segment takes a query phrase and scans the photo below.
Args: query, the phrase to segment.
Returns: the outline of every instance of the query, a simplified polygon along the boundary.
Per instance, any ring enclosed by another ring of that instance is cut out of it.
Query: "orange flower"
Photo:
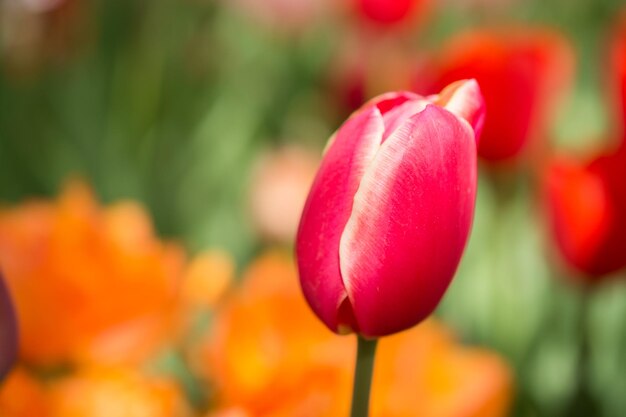
[[[234,261],[229,253],[219,250],[208,250],[197,255],[190,263],[186,271],[181,291],[182,303],[192,311],[206,309],[214,306],[219,300],[229,287],[234,275],[235,269]]]
[[[354,339],[333,335],[313,316],[301,295],[294,266],[287,255],[273,252],[265,255],[252,264],[245,275],[242,286],[226,301],[223,309],[217,313],[213,332],[199,349],[198,361],[204,365],[206,375],[214,381],[219,409],[209,417],[280,417],[337,416],[348,415],[355,348]],[[447,416],[454,417],[494,417],[506,415],[511,401],[512,385],[511,371],[498,355],[488,351],[460,346],[449,331],[432,320],[409,331],[381,340],[374,377],[372,405],[373,417]]]
[[[145,376],[134,370],[123,367],[87,367],[74,374],[50,381],[45,384],[37,380],[23,368],[17,367],[0,388],[0,416],[5,417],[183,417],[190,415],[180,388],[167,378]]]
[[[83,370],[72,376],[60,380],[51,387],[49,395],[51,417],[178,417],[190,415],[184,403],[182,394],[177,386],[171,380],[158,378],[149,378],[135,371],[124,368],[94,368]]]
[[[43,386],[22,367],[16,367],[7,377],[0,387],[0,415],[3,417],[50,417],[46,393]]]
[[[31,202],[12,209],[0,210],[0,261],[16,307],[20,331],[20,355],[25,360],[42,366],[71,361],[125,361],[141,359],[159,345],[169,330],[178,284],[183,271],[184,253],[176,246],[163,243],[156,239],[150,222],[143,209],[134,203],[123,202],[104,209],[99,207],[88,188],[80,183],[69,184],[57,202]]]
[[[350,375],[336,372],[355,351],[347,339],[336,338],[318,322],[302,299],[293,264],[281,253],[271,253],[261,258],[251,266],[245,276],[245,285],[228,300],[214,323],[214,333],[210,343],[202,347],[201,365],[206,365],[207,373],[214,378],[220,398],[221,404],[231,406],[242,404],[255,414],[276,413],[277,397],[283,405],[295,400],[294,387],[298,387],[303,396],[308,395],[321,382],[330,386],[318,387],[321,395],[332,397],[332,386],[342,387],[349,383]],[[341,415],[325,405],[330,401],[319,401],[312,405],[309,415]]]
[[[455,340],[454,335],[439,322],[431,320],[412,330],[381,340],[375,371],[372,404],[374,416],[403,417],[435,416],[440,417],[488,417],[507,416],[512,397],[512,375],[507,365],[499,356],[485,349],[463,347]]]

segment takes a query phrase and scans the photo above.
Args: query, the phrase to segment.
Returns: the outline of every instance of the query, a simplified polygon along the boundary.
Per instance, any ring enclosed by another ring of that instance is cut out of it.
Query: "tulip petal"
[[[438,104],[469,123],[475,133],[475,138],[478,143],[485,119],[485,103],[478,84],[475,79],[457,81],[450,85],[443,90],[439,96]]]
[[[430,102],[425,99],[420,100],[411,100],[403,103],[384,113],[383,118],[385,126],[385,131],[383,135],[382,142],[383,142],[397,130],[401,125],[405,123],[407,119],[423,110]]]
[[[354,115],[339,129],[326,153],[313,184],[303,212],[298,232],[296,248],[300,278],[304,294],[312,308],[331,330],[336,331],[348,328],[356,331],[350,304],[345,302],[347,296],[339,265],[339,241],[352,210],[353,198],[358,188],[364,173],[379,148],[384,129],[384,124],[380,110],[375,105],[371,105],[364,110]]]
[[[467,240],[473,216],[476,186],[476,147],[474,134],[467,123],[461,122],[457,116],[438,106],[428,105],[423,111],[412,117],[384,143],[364,175],[355,197],[352,212],[341,239],[339,253],[342,274],[360,332],[369,337],[382,336],[403,330],[421,321],[433,311],[455,273]]]
[[[13,365],[17,356],[17,329],[15,312],[11,301],[9,292],[1,274],[0,275],[0,381],[2,381]]]
[[[390,92],[379,95],[373,98],[366,103],[365,107],[367,108],[371,105],[375,105],[380,111],[383,115],[391,110],[396,107],[410,100],[417,100],[425,98],[415,93],[404,91],[400,91],[398,92]]]

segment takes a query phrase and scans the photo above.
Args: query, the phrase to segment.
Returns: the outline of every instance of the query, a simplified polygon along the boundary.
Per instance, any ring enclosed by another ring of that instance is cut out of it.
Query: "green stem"
[[[377,343],[377,339],[368,340],[359,335],[357,353],[354,382],[351,417],[368,417],[370,390],[373,370],[374,360]]]
[[[589,312],[593,288],[589,287],[583,287],[580,300],[578,315],[578,331],[579,343],[578,362],[576,380],[576,387],[574,391],[573,398],[565,414],[568,417],[577,417],[598,416],[602,415],[599,405],[592,393],[589,380],[591,376],[590,373],[591,343],[589,331],[590,323]]]

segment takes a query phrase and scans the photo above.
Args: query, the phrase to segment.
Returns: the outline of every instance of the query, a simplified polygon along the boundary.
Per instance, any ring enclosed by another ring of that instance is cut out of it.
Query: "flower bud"
[[[468,238],[474,212],[476,185],[476,141],[484,121],[484,104],[477,82],[470,80],[455,83],[438,95],[424,97],[408,92],[390,93],[375,98],[350,117],[330,140],[305,206],[297,234],[296,253],[303,292],[312,309],[331,330],[339,333],[358,332],[367,337],[383,336],[412,327],[430,314],[440,301],[456,270]]]

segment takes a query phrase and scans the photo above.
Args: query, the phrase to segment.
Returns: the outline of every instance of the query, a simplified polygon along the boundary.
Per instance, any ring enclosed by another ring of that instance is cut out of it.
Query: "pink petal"
[[[434,105],[428,105],[422,112],[414,116],[383,144],[364,176],[354,199],[353,209],[342,236],[339,250],[341,271],[360,332],[367,336],[382,336],[406,329],[418,323],[433,311],[455,273],[467,240],[473,216],[476,186],[476,147],[474,135],[469,126],[448,111]]]
[[[417,100],[424,99],[423,97],[417,94],[407,91],[401,91],[399,92],[390,92],[379,95],[371,99],[365,104],[364,108],[368,108],[368,107],[373,105],[377,107],[383,115],[397,106],[398,106],[409,100]]]
[[[385,126],[385,131],[382,139],[382,143],[390,136],[403,124],[412,116],[422,111],[429,102],[425,99],[421,99],[419,100],[409,100],[391,109],[383,115],[383,118]]]
[[[376,106],[371,105],[350,118],[339,130],[327,150],[312,187],[302,215],[297,237],[296,250],[301,282],[304,294],[312,308],[331,330],[338,331],[344,326],[356,331],[350,304],[345,302],[347,296],[339,265],[339,240],[352,210],[353,199],[363,175],[379,147],[384,129],[382,115]]]

